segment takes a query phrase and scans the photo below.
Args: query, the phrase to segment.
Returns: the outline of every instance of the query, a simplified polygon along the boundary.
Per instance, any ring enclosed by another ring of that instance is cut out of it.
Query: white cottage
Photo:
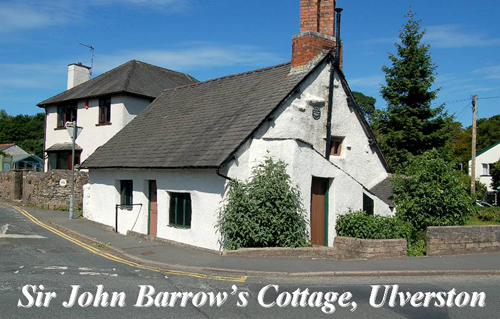
[[[131,231],[213,250],[220,250],[221,246],[215,226],[222,199],[227,191],[228,179],[247,179],[253,167],[262,161],[267,154],[288,163],[288,171],[294,183],[299,185],[310,222],[312,244],[332,246],[337,216],[351,210],[364,209],[371,213],[382,215],[392,215],[388,167],[371,131],[353,97],[340,66],[340,54],[333,54],[336,42],[334,35],[334,0],[324,0],[319,7],[315,1],[302,0],[301,5],[301,32],[294,37],[292,62],[288,63],[167,90],[141,114],[87,159],[82,166],[89,169],[90,179],[84,194],[84,217],[99,223],[116,227],[121,234]],[[310,15],[313,10],[318,14]]]
[[[487,186],[487,190],[490,192],[494,191],[491,185],[492,181],[491,172],[491,166],[495,163],[500,160],[500,141],[480,152],[476,155],[475,178],[479,181]],[[469,169],[471,166],[473,161],[469,160]],[[469,175],[471,175],[470,168],[469,170]]]
[[[80,64],[69,64],[68,69],[68,75],[67,90],[38,104],[38,106],[45,109],[44,170],[63,169],[71,169],[71,140],[65,128],[65,122],[76,122],[83,130],[76,140],[76,149],[75,162],[78,164],[86,158],[124,127],[166,89],[198,82],[188,75],[159,67],[139,61],[133,60],[90,80],[90,68]]]

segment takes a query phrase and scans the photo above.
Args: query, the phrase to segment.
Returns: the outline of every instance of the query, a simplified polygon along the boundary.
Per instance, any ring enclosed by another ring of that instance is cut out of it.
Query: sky
[[[136,59],[189,74],[200,80],[204,80],[287,62],[291,59],[291,36],[299,32],[300,0],[42,0],[0,1],[0,107],[12,115],[42,112],[35,104],[66,89],[67,65],[76,62],[90,64],[90,51],[79,43],[95,45],[94,77],[132,59]],[[384,81],[383,64],[389,64],[388,53],[395,53],[395,44],[410,4],[426,31],[424,42],[431,45],[430,53],[437,68],[435,88],[441,88],[434,106],[446,102],[446,110],[467,127],[472,123],[471,95],[478,94],[478,118],[500,115],[500,0],[466,0],[337,0],[337,6],[344,8],[342,19],[342,38],[344,45],[344,72],[352,89],[377,98],[377,107],[384,108],[386,104],[380,95],[380,88]]]

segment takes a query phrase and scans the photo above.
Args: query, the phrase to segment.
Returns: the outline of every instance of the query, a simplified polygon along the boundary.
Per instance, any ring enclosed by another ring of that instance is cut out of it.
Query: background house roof
[[[153,98],[158,97],[164,90],[198,82],[196,79],[186,74],[166,69],[136,60],[132,60],[101,75],[39,103],[38,106],[43,107],[51,104],[55,104],[87,98],[96,97],[116,93],[126,93]]]
[[[87,168],[170,168],[193,167],[219,167],[254,131],[305,77],[308,73],[290,73],[291,64],[287,63],[268,68],[221,78],[183,87],[167,90],[122,130],[90,156],[81,166]]]
[[[3,151],[15,145],[16,144],[0,144],[0,151]]]
[[[483,154],[492,149],[498,145],[500,144],[500,141],[496,143],[479,152],[476,154],[476,158]],[[472,157],[469,157],[469,161],[473,160],[472,159]]]

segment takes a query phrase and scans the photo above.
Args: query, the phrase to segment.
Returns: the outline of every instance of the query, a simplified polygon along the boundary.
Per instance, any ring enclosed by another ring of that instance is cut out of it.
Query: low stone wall
[[[449,227],[429,227],[427,230],[427,255],[431,256],[442,255],[450,255],[495,252],[500,252],[500,226],[453,226]]]
[[[7,201],[12,201],[14,198],[14,193],[13,195],[14,187],[14,179],[15,177],[14,172],[0,172],[0,200]]]
[[[307,247],[303,248],[244,248],[236,250],[228,250],[223,252],[223,256],[242,257],[259,257],[263,258],[270,257],[295,258],[308,258],[331,259],[337,259],[333,248],[329,247]]]
[[[334,240],[334,252],[338,260],[359,259],[391,258],[407,257],[407,241],[404,239],[371,240],[337,236]]]
[[[0,200],[8,201],[21,200],[24,205],[30,205],[48,209],[67,209],[69,206],[69,202],[71,190],[70,184],[71,176],[71,172],[64,170],[56,170],[45,173],[29,171],[22,171],[0,172]],[[82,208],[83,187],[88,181],[88,173],[84,172],[76,172],[75,195],[75,208]],[[64,179],[67,183],[62,187],[60,181]]]

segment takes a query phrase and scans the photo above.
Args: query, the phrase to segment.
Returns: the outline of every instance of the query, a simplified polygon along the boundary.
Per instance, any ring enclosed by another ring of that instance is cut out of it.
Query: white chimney
[[[89,80],[90,76],[91,68],[80,63],[73,63],[68,65],[68,71],[67,88],[68,90]]]

